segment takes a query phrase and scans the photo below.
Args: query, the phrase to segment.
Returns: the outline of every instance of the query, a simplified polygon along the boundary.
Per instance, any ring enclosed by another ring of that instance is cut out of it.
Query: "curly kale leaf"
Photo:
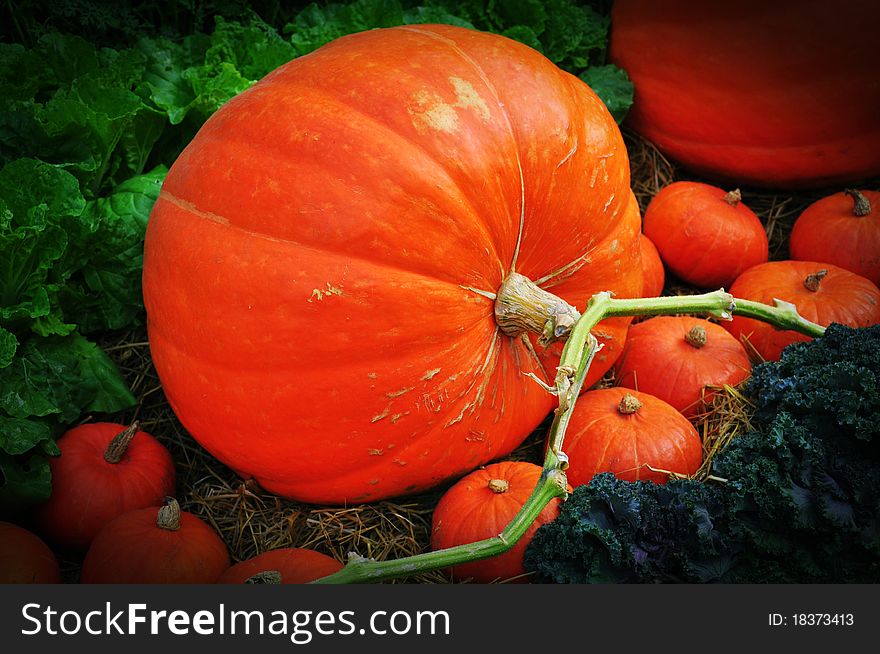
[[[622,582],[833,583],[875,583],[880,581],[880,439],[876,438],[880,413],[877,381],[880,377],[880,327],[855,329],[833,324],[822,338],[786,348],[780,361],[759,365],[747,386],[756,404],[758,430],[737,437],[713,459],[713,474],[726,480],[724,484],[671,481],[664,486],[620,481],[605,473],[576,489],[564,505],[559,519],[539,529],[525,556],[526,567],[545,581],[589,583],[613,581]]]
[[[871,440],[880,433],[880,325],[856,330],[839,324],[831,324],[821,338],[809,342],[792,344],[783,351],[780,361],[758,364],[744,390],[755,397],[758,407],[757,418],[765,423],[771,422],[777,414],[784,411],[793,415],[797,421],[815,435],[836,439],[840,437]]]
[[[541,580],[562,583],[704,582],[722,579],[733,564],[734,550],[726,540],[727,518],[730,514],[730,496],[717,487],[694,481],[679,480],[660,485],[649,482],[624,482],[609,473],[602,473],[576,489],[563,505],[561,514],[554,522],[539,529],[524,558],[526,568],[535,571]]]

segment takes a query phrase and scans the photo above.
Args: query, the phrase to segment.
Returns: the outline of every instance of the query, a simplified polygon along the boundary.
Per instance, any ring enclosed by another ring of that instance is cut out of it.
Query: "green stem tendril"
[[[568,466],[568,458],[562,450],[565,434],[585,378],[600,345],[591,332],[599,322],[609,317],[695,314],[730,320],[734,314],[756,319],[784,329],[797,331],[811,337],[822,336],[824,328],[801,317],[793,304],[776,299],[773,306],[752,301],[737,299],[723,290],[697,295],[628,299],[615,299],[610,292],[598,293],[591,298],[584,312],[572,326],[562,351],[553,390],[559,400],[549,432],[542,474],[535,488],[518,513],[498,536],[467,544],[387,561],[377,561],[352,554],[342,570],[313,582],[320,584],[378,582],[428,572],[499,555],[509,550],[526,532],[549,502],[556,498],[567,498],[567,480],[564,472]]]

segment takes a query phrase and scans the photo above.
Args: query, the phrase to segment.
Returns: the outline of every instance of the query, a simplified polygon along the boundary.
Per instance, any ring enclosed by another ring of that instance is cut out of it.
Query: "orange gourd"
[[[162,507],[152,507],[130,511],[112,520],[96,535],[83,561],[80,582],[92,584],[198,584],[213,583],[230,565],[228,552],[224,543],[210,526],[192,513],[181,511],[177,501],[170,498]]]
[[[220,584],[239,584],[246,583],[257,575],[277,575],[277,583],[286,584],[303,584],[334,573],[342,569],[343,564],[331,557],[313,550],[304,548],[281,548],[265,552],[235,564],[222,573],[216,582]]]
[[[880,286],[880,192],[851,189],[819,199],[804,210],[796,220],[789,238],[790,258],[797,260],[829,262],[866,278]]]
[[[8,522],[0,521],[0,584],[51,584],[60,583],[61,577],[59,564],[53,552],[39,536],[24,528]]]
[[[495,318],[520,290],[542,288],[582,309],[593,293],[610,290],[620,297],[637,297],[643,288],[638,249],[639,211],[630,187],[627,151],[614,119],[591,89],[530,48],[507,38],[452,26],[420,25],[374,30],[344,37],[277,70],[215,112],[170,169],[147,226],[143,282],[151,353],[170,404],[189,432],[214,456],[275,494],[325,504],[366,501],[424,490],[510,452],[545,418],[554,400],[525,374],[553,377],[558,352],[527,341],[523,330]],[[620,352],[630,318],[605,320],[595,331],[602,345],[586,383],[600,379]]]
[[[87,423],[68,430],[57,441],[61,454],[49,460],[52,477],[52,492],[50,498],[34,512],[41,533],[58,545],[76,550],[85,551],[98,531],[111,520],[128,511],[162,504],[166,496],[174,494],[176,477],[174,463],[169,452],[155,437],[138,429],[137,423],[129,426],[113,423]]]
[[[649,481],[664,484],[669,478],[669,472],[685,475],[694,475],[702,463],[702,444],[699,434],[687,418],[667,403],[649,394],[620,387],[591,390],[581,396],[575,406],[566,436],[565,449],[570,461],[567,476],[571,486],[586,484],[597,474],[609,471],[624,481]]]
[[[880,323],[880,289],[869,280],[831,264],[805,261],[774,261],[757,266],[744,272],[729,289],[735,297],[771,304],[777,299],[793,303],[804,318],[823,326],[836,322],[852,327],[865,327]],[[778,330],[766,323],[741,316],[734,316],[733,320],[722,324],[736,337],[747,340],[749,345],[764,360],[773,361],[778,360],[783,349],[791,343],[811,340],[808,336],[789,330]]]
[[[880,4],[873,0],[851,0],[835,3],[824,0],[664,0],[615,0],[612,7],[609,52],[611,61],[626,70],[634,85],[634,101],[624,123],[657,145],[668,157],[705,177],[728,184],[770,187],[818,187],[832,183],[851,183],[880,174],[880,86],[877,82],[877,51],[871,26],[880,25]]]
[[[662,188],[651,200],[644,216],[644,232],[654,243],[664,264],[679,278],[700,288],[728,287],[741,272],[768,259],[768,240],[762,222],[742,201],[738,190],[727,192],[713,185],[688,181],[679,181]]]
[[[644,281],[643,297],[659,297],[663,292],[665,285],[665,269],[659,253],[656,247],[648,237],[642,234],[640,240],[641,257]]]
[[[713,394],[709,386],[738,385],[750,375],[751,365],[748,355],[742,344],[721,326],[704,319],[682,316],[660,316],[635,324],[630,328],[624,352],[615,365],[617,385],[648,393],[668,403],[688,418],[693,418],[703,410]]]
[[[471,472],[447,490],[440,499],[433,513],[431,545],[434,550],[472,543],[499,535],[516,515],[537,485],[542,472],[541,466],[521,461],[502,461]],[[555,519],[559,514],[561,501],[555,497],[541,512],[535,521],[511,549],[497,556],[452,567],[448,572],[454,581],[471,580],[478,583],[501,581],[528,582],[522,560],[525,549],[540,526]]]

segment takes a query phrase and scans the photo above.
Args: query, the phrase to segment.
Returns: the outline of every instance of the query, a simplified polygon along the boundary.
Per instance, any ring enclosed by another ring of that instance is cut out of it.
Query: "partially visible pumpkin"
[[[805,261],[773,261],[752,268],[744,272],[730,288],[730,293],[739,298],[771,304],[777,299],[793,303],[804,318],[823,326],[836,322],[852,327],[864,327],[880,323],[880,289],[868,279],[831,264]],[[779,330],[765,322],[735,315],[732,321],[727,321],[722,325],[737,338],[747,340],[748,344],[764,360],[773,361],[778,360],[783,349],[791,343],[811,340],[808,336],[789,330]]]
[[[192,513],[181,511],[177,501],[170,497],[162,507],[151,507],[127,512],[108,523],[95,537],[83,561],[80,582],[87,583],[142,584],[185,584],[214,583],[230,564],[227,548],[215,531],[206,523]]]
[[[615,0],[612,6],[609,52],[611,61],[626,70],[634,85],[634,101],[624,123],[657,145],[668,157],[696,172],[720,182],[765,187],[816,187],[832,183],[850,183],[880,174],[880,86],[877,82],[877,54],[874,28],[880,23],[880,4],[874,0],[849,0],[840,3],[823,0]]]
[[[8,522],[0,521],[0,584],[51,584],[60,583],[61,577],[59,564],[53,552],[39,536],[24,528]]]
[[[728,192],[716,186],[692,181],[678,181],[668,185],[658,191],[647,207],[644,218],[644,233],[651,239],[668,269],[681,279],[700,288],[728,287],[741,272],[768,259],[768,240],[764,227],[757,215],[744,204],[738,190]]]
[[[80,425],[65,432],[57,441],[61,455],[48,460],[52,477],[52,491],[50,499],[35,510],[35,519],[42,534],[59,546],[85,551],[98,531],[113,519],[130,510],[160,505],[166,496],[174,494],[176,477],[173,459],[167,449],[152,435],[138,429],[137,423],[127,426],[114,423],[97,422]]]
[[[501,327],[495,313],[503,283],[518,274],[582,310],[593,293],[610,290],[620,297],[637,297],[643,289],[638,254],[639,213],[631,192],[627,149],[614,119],[591,88],[532,49],[505,37],[447,25],[410,25],[347,35],[279,68],[215,112],[171,167],[149,219],[145,242],[143,287],[152,357],[171,406],[186,428],[212,455],[274,494],[329,505],[367,501],[424,490],[510,452],[528,436],[552,408],[553,399],[525,375],[553,376],[553,363],[540,362],[524,332]],[[595,333],[606,346],[596,358],[585,383],[599,380],[623,345],[629,318],[615,318],[598,325]]]
[[[286,584],[303,584],[334,573],[342,569],[343,564],[331,557],[313,550],[304,548],[281,548],[267,551],[233,565],[223,572],[217,580],[217,584],[239,584],[246,583],[257,575],[275,572],[279,575],[277,583]]]
[[[702,442],[694,426],[675,408],[650,394],[621,387],[613,387],[589,391],[581,396],[575,406],[568,428],[564,449],[571,461],[566,473],[572,486],[586,484],[598,473],[611,472],[624,481],[650,481],[662,484],[669,480],[669,472],[681,475],[694,475],[702,464]]]
[[[819,199],[804,210],[796,220],[789,238],[790,257],[795,260],[820,261],[831,263],[871,280],[875,284],[880,285],[880,192],[875,191],[851,189]]]
[[[467,475],[447,490],[439,501],[433,513],[431,543],[432,549],[437,550],[470,543],[499,535],[519,511],[537,485],[542,473],[541,467],[533,463],[518,461],[504,461],[486,466]],[[471,580],[478,583],[489,583],[495,581],[528,582],[522,560],[525,549],[540,526],[555,519],[560,512],[560,499],[554,499],[544,508],[525,534],[510,550],[498,556],[455,566],[448,571],[454,581]]]
[[[638,390],[652,395],[668,403],[688,418],[693,418],[704,409],[714,393],[708,386],[738,385],[750,375],[751,365],[748,355],[742,344],[721,326],[704,319],[686,316],[659,316],[635,324],[630,328],[624,352],[615,366],[616,381],[619,386]]]
[[[665,284],[665,269],[659,253],[656,247],[653,243],[645,234],[641,234],[640,239],[640,244],[641,256],[644,284],[642,295],[644,297],[658,297],[662,294]]]

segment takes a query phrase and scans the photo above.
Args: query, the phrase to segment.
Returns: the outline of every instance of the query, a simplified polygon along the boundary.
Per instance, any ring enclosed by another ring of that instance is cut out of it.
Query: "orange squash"
[[[194,514],[181,510],[177,501],[169,498],[163,506],[138,509],[124,513],[104,526],[95,537],[87,552],[82,565],[80,582],[90,584],[212,584],[229,566],[229,555],[225,544],[209,525]]]
[[[579,397],[570,421],[564,449],[570,460],[567,476],[571,486],[586,484],[597,474],[609,471],[624,481],[649,481],[664,484],[669,478],[669,472],[685,475],[695,474],[702,463],[702,444],[699,434],[687,418],[667,403],[649,394],[620,387],[591,390]]]
[[[612,6],[609,54],[611,61],[626,70],[634,85],[634,103],[624,123],[656,144],[669,157],[705,177],[728,184],[771,187],[816,187],[832,183],[849,183],[880,174],[880,86],[877,82],[877,56],[874,26],[880,24],[880,4],[873,0],[849,0],[835,3],[824,0],[615,0]]]
[[[369,31],[344,37],[275,71],[214,113],[169,171],[147,227],[143,284],[151,352],[169,402],[188,431],[214,456],[275,494],[320,503],[360,502],[424,490],[512,451],[552,409],[553,399],[523,373],[552,377],[556,350],[532,346],[521,330],[500,326],[495,311],[520,276],[582,310],[591,295],[608,289],[623,297],[637,297],[643,289],[638,250],[639,212],[630,188],[627,151],[616,123],[591,89],[532,49],[504,37],[456,27],[419,25]],[[612,319],[599,324],[595,332],[604,345],[586,381],[591,384],[609,369],[621,348],[630,319]]]
[[[789,238],[790,257],[795,260],[822,261],[834,264],[868,279],[880,286],[880,192],[866,190],[862,191],[851,189],[819,199],[804,210],[796,220]]]
[[[99,530],[111,520],[131,510],[160,505],[166,496],[174,494],[176,475],[173,459],[167,449],[152,435],[138,429],[137,424],[127,425],[97,422],[72,427],[57,440],[61,455],[49,460],[52,477],[52,493],[49,500],[36,509],[35,518],[41,533],[58,545],[80,551],[85,551]]]
[[[437,550],[471,543],[496,536],[501,533],[522,507],[537,485],[542,472],[541,466],[521,461],[503,461],[472,472],[451,486],[439,500],[432,517],[432,549]],[[501,555],[452,567],[448,572],[453,580],[471,580],[478,583],[501,581],[524,582],[528,580],[522,561],[525,549],[540,526],[555,519],[559,515],[561,501],[556,497],[545,507],[520,540],[509,550]]]
[[[24,528],[8,522],[0,521],[0,584],[51,584],[60,583],[61,577],[59,564],[53,552],[39,536]]]
[[[616,381],[619,386],[638,390],[652,395],[668,403],[688,418],[693,418],[703,410],[714,392],[708,386],[737,385],[750,375],[751,363],[743,345],[721,326],[704,319],[685,316],[660,316],[635,324],[630,328],[624,352],[615,365]]]
[[[301,548],[281,548],[267,551],[233,565],[220,575],[216,583],[221,584],[242,584],[260,574],[278,574],[277,582],[283,584],[303,584],[334,573],[342,569],[343,564],[331,557],[311,549]]]
[[[730,291],[735,297],[771,304],[777,299],[793,303],[804,318],[823,326],[836,322],[852,327],[865,327],[880,323],[880,289],[869,280],[831,264],[805,261],[773,261],[752,268],[744,272],[731,286]],[[789,330],[778,330],[767,323],[735,315],[732,321],[724,322],[723,326],[737,338],[747,340],[750,347],[764,360],[773,361],[778,360],[783,349],[791,343],[811,340],[808,336]]]
[[[640,240],[641,257],[644,281],[643,297],[659,297],[663,292],[665,285],[665,269],[659,253],[656,247],[653,243],[646,235],[642,234]]]
[[[679,181],[668,185],[657,192],[647,207],[644,218],[644,233],[651,239],[668,269],[681,279],[700,288],[728,287],[741,272],[768,259],[768,239],[761,220],[742,201],[738,190],[727,192],[713,185],[688,181]]]

